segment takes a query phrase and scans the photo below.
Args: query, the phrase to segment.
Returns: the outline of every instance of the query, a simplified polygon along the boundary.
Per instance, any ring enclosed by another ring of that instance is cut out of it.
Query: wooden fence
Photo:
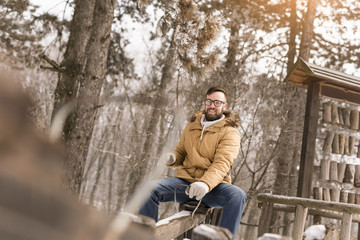
[[[351,224],[353,221],[358,222],[360,221],[359,217],[353,214],[360,214],[360,206],[353,204],[327,201],[304,198],[275,195],[267,193],[257,195],[258,200],[264,204],[263,206],[262,213],[259,224],[259,236],[266,232],[269,232],[270,220],[273,210],[275,209],[273,204],[279,204],[286,205],[276,210],[289,210],[289,206],[296,206],[294,226],[292,236],[293,240],[301,240],[303,236],[303,233],[307,216],[310,211],[321,216],[338,219],[341,218],[342,221],[340,231],[340,240],[350,240]],[[327,211],[334,211],[340,213],[340,214],[333,213]]]

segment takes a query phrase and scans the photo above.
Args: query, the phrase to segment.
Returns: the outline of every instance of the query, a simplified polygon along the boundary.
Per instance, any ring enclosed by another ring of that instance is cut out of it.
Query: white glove
[[[189,190],[185,193],[191,198],[196,197],[196,201],[197,199],[198,201],[204,197],[209,191],[209,188],[207,184],[203,182],[195,182],[191,184],[190,183]]]
[[[174,164],[176,160],[176,155],[174,153],[170,152],[166,153],[163,153],[160,158],[160,162],[166,164],[168,166],[170,166]]]

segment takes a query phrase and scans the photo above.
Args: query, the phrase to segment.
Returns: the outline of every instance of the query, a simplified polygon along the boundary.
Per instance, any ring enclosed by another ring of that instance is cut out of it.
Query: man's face
[[[223,113],[223,112],[227,107],[226,99],[224,93],[220,92],[215,92],[211,94],[206,96],[205,107],[205,117],[207,121],[213,121],[221,118]],[[219,104],[220,101],[220,106],[215,106],[215,102],[211,102],[210,100],[218,102],[217,104]]]

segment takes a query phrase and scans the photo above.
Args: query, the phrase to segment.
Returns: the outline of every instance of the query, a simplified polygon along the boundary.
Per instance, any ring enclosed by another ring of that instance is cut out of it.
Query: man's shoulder
[[[196,119],[199,119],[199,121],[202,116],[203,114],[204,116],[204,111],[199,111],[197,112],[196,112],[190,117],[189,122],[192,123],[190,122],[195,122]]]

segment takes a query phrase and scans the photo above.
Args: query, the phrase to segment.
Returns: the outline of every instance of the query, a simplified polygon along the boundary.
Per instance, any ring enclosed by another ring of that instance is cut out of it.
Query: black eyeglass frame
[[[211,106],[214,102],[214,106],[217,107],[219,107],[223,105],[224,104],[225,104],[227,103],[220,100],[216,100],[206,99],[204,101],[206,106]]]

